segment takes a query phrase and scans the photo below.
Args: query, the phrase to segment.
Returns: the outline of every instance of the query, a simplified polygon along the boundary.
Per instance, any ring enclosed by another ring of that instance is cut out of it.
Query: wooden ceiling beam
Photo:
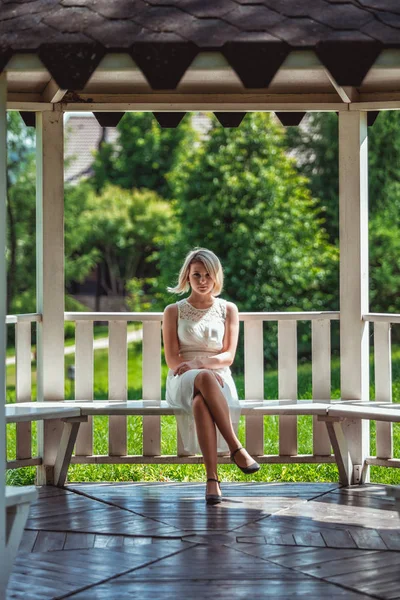
[[[67,92],[67,90],[60,88],[52,77],[44,90],[41,95],[44,102],[56,103],[61,101]]]
[[[347,86],[340,86],[328,70],[329,69],[325,69],[326,74],[333,87],[341,99],[344,103],[348,103],[357,102],[359,97],[359,93],[355,87]]]

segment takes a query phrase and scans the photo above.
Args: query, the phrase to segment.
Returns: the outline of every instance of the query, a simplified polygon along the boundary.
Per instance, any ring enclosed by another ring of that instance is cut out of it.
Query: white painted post
[[[7,83],[5,72],[0,75],[0,438],[2,442],[0,446],[0,565],[6,565],[6,509],[5,492],[6,458],[5,452],[6,446],[4,442],[6,438],[5,412],[6,392],[6,334],[7,288],[6,265],[6,202],[7,191],[6,184],[7,165],[6,136],[7,127],[6,122]],[[0,598],[5,597],[5,591],[8,573],[7,569],[0,568]]]
[[[257,321],[244,321],[244,344],[245,348],[244,357],[245,385],[245,400],[264,400],[264,364],[263,341],[263,320]],[[249,453],[254,456],[260,456],[264,454],[264,416],[246,416],[246,448]]]
[[[368,159],[367,112],[349,111],[339,113],[339,167],[340,251],[340,332],[341,374],[341,396],[343,400],[358,400],[367,401],[369,397],[369,323],[362,320],[362,314],[368,313],[369,298],[368,281]],[[344,421],[343,426],[346,436],[353,465],[357,467],[364,464],[364,460],[369,453],[369,422],[365,420]]]
[[[37,393],[39,401],[56,400],[64,400],[64,205],[63,172],[64,163],[63,116],[62,111],[46,111],[36,115],[36,130],[37,210],[36,214],[37,250],[37,312],[44,316],[37,326]],[[58,446],[62,431],[62,424],[51,420],[38,423],[38,443],[39,453],[43,458],[43,465],[37,468],[37,484],[54,483],[54,467]]]
[[[17,321],[15,330],[16,362],[16,402],[27,402],[31,401],[31,322]],[[31,458],[31,422],[16,423],[16,459],[22,459]]]
[[[75,400],[93,400],[94,360],[94,348],[93,321],[79,321],[76,322],[75,337],[76,348],[75,357]],[[88,416],[88,420],[80,425],[78,436],[76,442],[76,455],[89,455],[93,454],[93,420],[92,416]]]
[[[143,400],[161,400],[161,325],[160,321],[143,321],[142,380],[142,390]],[[160,417],[156,415],[152,416],[143,416],[143,456],[150,456],[160,455],[161,451],[161,424]]]
[[[383,322],[374,322],[374,352],[375,374],[375,400],[378,402],[392,402],[392,374],[391,351],[391,324]],[[376,421],[376,456],[380,458],[393,458],[393,432],[392,423],[388,422]]]
[[[127,321],[109,321],[109,361],[108,365],[109,381],[109,400],[114,400],[125,401],[127,398]],[[109,456],[119,456],[127,454],[127,421],[126,416],[118,416],[114,415],[109,417]]]
[[[296,320],[286,320],[284,321],[278,321],[278,377],[279,399],[297,399],[297,324]],[[297,455],[297,416],[279,416],[279,454],[282,456],[292,456]]]
[[[327,319],[311,320],[312,326],[312,393],[314,401],[327,400],[331,399],[331,321]],[[331,454],[331,445],[327,429],[325,423],[318,420],[317,416],[313,416],[313,455],[326,456]]]

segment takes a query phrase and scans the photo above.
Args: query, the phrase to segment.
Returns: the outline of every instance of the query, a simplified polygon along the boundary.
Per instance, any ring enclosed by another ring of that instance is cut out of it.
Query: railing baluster
[[[161,400],[161,325],[160,321],[143,321],[143,351],[142,355],[143,365],[143,400]],[[161,454],[161,425],[160,416],[143,416],[143,455],[148,456],[156,456]]]
[[[244,326],[244,345],[245,393],[245,400],[264,400],[264,366],[263,343],[263,320],[255,320],[253,321],[245,321]],[[259,456],[264,454],[264,419],[262,415],[260,416],[246,416],[246,447],[248,452],[253,455]]]
[[[109,363],[108,367],[109,379],[109,400],[118,400],[125,401],[127,398],[127,321],[111,321],[109,323]],[[127,454],[127,420],[125,416],[109,416],[109,456],[119,456]]]
[[[374,351],[375,373],[375,400],[378,402],[392,402],[392,376],[391,353],[391,326],[389,322],[374,322]],[[376,421],[376,454],[378,458],[393,458],[393,432],[392,423]]]
[[[331,397],[331,342],[330,338],[331,328],[331,324],[329,320],[312,320],[312,393],[313,399],[317,401],[324,400],[329,400]],[[331,454],[331,446],[326,426],[324,422],[319,422],[316,416],[313,416],[313,451],[314,455],[325,456]]]
[[[75,360],[75,399],[88,401],[93,400],[94,366],[93,331],[93,321],[77,321],[76,326],[75,341],[76,345]],[[93,454],[93,420],[91,415],[86,423],[81,423],[76,443],[75,451],[76,455],[89,455]]]
[[[297,322],[294,320],[286,320],[284,321],[278,321],[278,375],[279,399],[297,399]],[[297,416],[279,416],[279,455],[297,455]]]
[[[16,368],[16,402],[31,402],[31,323],[28,321],[17,321],[16,325],[15,334]],[[17,423],[16,430],[16,459],[27,459],[32,457],[31,442],[31,422]]]

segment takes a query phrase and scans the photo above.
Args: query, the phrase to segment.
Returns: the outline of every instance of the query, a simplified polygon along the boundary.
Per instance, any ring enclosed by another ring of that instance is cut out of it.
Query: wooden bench
[[[79,429],[80,423],[87,421],[87,416],[82,415],[82,411],[79,405],[74,402],[54,402],[32,402],[12,404],[8,404],[5,408],[6,424],[15,422],[16,423],[49,420],[59,420],[63,421],[63,429],[54,464],[54,479],[55,485],[60,486],[64,485],[74,446]]]
[[[54,467],[54,484],[62,487],[65,483],[68,467],[70,463],[80,424],[93,416],[127,416],[131,415],[144,416],[176,415],[177,411],[173,409],[164,401],[153,400],[111,401],[106,400],[88,401],[70,401],[31,402],[6,405],[6,423],[51,419],[61,419],[64,423],[63,432],[58,449]],[[243,414],[247,417],[259,417],[263,415],[273,415],[286,416],[307,415],[322,416],[326,414],[328,402],[303,400],[296,401],[290,400],[248,400],[240,402]],[[187,462],[186,454],[178,457],[167,457],[166,462]],[[147,463],[154,462],[154,456],[138,456],[136,462]],[[110,456],[109,462],[124,462],[124,456]],[[190,462],[202,462],[202,456],[191,457]],[[219,462],[229,462],[229,458],[221,457]],[[79,462],[79,457],[73,457],[72,462]],[[315,457],[315,462],[319,461],[322,457]],[[97,462],[95,456],[91,462]],[[323,458],[331,460],[331,456]]]
[[[318,420],[325,421],[339,471],[339,479],[342,484],[348,486],[354,480],[358,483],[364,483],[368,467],[367,461],[362,465],[353,465],[347,441],[343,427],[345,420],[353,420],[357,419],[374,420],[378,422],[400,422],[400,404],[366,401],[368,402],[354,401],[332,401],[327,407],[327,414],[324,416],[318,416]]]
[[[331,400],[289,400],[251,400],[241,401],[242,414],[248,417],[266,415],[288,416],[312,415],[326,425],[339,473],[339,480],[344,485],[350,485],[354,479],[360,483],[364,482],[367,465],[353,465],[343,428],[344,420],[364,419],[391,422],[400,422],[400,405],[386,403]],[[137,415],[144,416],[175,415],[177,411],[169,407],[165,401],[152,400],[112,401],[68,401],[33,403],[20,403],[6,406],[6,423],[33,420],[60,419],[65,423],[54,466],[54,477],[55,485],[64,485],[80,423],[87,421],[89,416],[120,416]],[[153,456],[138,457],[141,462],[151,463]],[[122,462],[125,457],[110,457],[110,462],[115,458],[120,458]],[[198,457],[200,463],[202,457]],[[354,478],[355,468],[357,472]]]
[[[13,563],[20,543],[27,519],[30,505],[37,497],[37,492],[35,486],[30,486],[16,487],[6,486],[5,506],[6,510],[6,528],[5,551],[5,564],[0,567],[6,572],[5,582],[7,581],[12,569]]]

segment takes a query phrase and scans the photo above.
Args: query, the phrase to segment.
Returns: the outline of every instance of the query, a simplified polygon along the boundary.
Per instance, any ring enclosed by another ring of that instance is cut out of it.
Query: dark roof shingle
[[[0,70],[15,52],[37,52],[58,84],[70,90],[81,90],[106,52],[129,52],[154,89],[174,89],[198,52],[205,50],[217,50],[223,53],[246,87],[266,87],[291,49],[313,49],[338,81],[347,81],[349,85],[358,85],[382,49],[400,46],[400,5],[398,0],[39,0],[18,1],[0,0]]]

